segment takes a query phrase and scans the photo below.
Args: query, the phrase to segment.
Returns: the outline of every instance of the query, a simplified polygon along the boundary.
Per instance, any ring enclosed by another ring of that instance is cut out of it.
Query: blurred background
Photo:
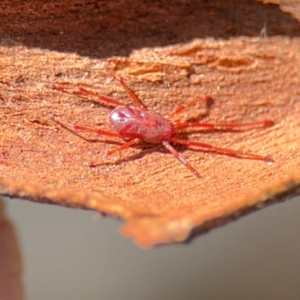
[[[62,299],[67,300],[120,299],[124,300],[141,299],[145,300],[162,299],[244,299],[290,299],[300,300],[300,198],[296,198],[291,201],[275,205],[249,215],[194,239],[190,244],[180,244],[158,247],[151,250],[140,249],[130,240],[119,235],[118,230],[123,222],[107,218],[96,220],[97,212],[70,209],[51,205],[37,204],[22,200],[5,199],[7,214],[14,225],[17,233],[24,269],[23,274],[25,291],[24,299],[35,300],[45,300]]]

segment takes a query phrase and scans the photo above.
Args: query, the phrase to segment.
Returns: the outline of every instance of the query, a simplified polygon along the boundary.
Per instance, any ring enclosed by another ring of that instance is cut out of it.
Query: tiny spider
[[[180,113],[186,109],[185,105],[179,106],[171,113],[166,116],[163,116],[156,112],[147,110],[147,108],[129,87],[121,77],[110,71],[111,75],[119,82],[133,102],[135,106],[127,105],[109,97],[103,96],[79,86],[79,93],[83,95],[96,96],[100,100],[111,106],[116,107],[110,112],[109,121],[116,132],[107,131],[79,125],[71,125],[76,130],[95,133],[101,135],[121,138],[127,142],[116,148],[111,150],[106,154],[110,155],[122,150],[124,150],[142,141],[154,144],[161,144],[166,149],[187,168],[198,178],[200,178],[199,172],[191,165],[186,160],[170,143],[197,147],[205,151],[213,152],[241,158],[265,161],[270,163],[274,160],[267,156],[262,156],[250,153],[246,153],[226,148],[221,148],[208,144],[190,140],[180,139],[176,137],[176,132],[183,128],[190,128],[192,127],[213,130],[225,130],[230,131],[243,129],[244,127],[249,128],[268,127],[274,124],[271,120],[266,120],[240,124],[238,123],[222,123],[218,124],[194,122],[172,122],[171,120],[176,114]],[[66,90],[64,84],[53,85],[53,88],[64,91]],[[66,126],[56,119],[51,118],[56,122],[66,128]],[[90,165],[95,167],[95,164]]]

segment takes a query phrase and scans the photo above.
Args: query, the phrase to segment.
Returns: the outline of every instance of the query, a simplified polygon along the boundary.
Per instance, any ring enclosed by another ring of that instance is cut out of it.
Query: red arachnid
[[[121,138],[127,141],[117,148],[108,151],[108,155],[129,148],[129,147],[142,141],[155,144],[161,144],[166,149],[198,178],[200,178],[199,172],[192,166],[185,159],[170,143],[196,147],[203,150],[227,155],[242,158],[265,161],[266,162],[273,162],[273,160],[269,157],[218,147],[208,144],[190,140],[180,139],[176,137],[176,132],[183,128],[198,128],[214,130],[240,130],[243,128],[249,128],[268,127],[274,124],[271,120],[266,120],[240,124],[238,123],[226,123],[218,124],[194,122],[171,122],[173,116],[183,111],[187,107],[183,105],[178,107],[171,113],[164,117],[158,113],[153,111],[149,111],[147,108],[128,86],[122,78],[111,72],[112,76],[120,83],[132,100],[135,106],[126,105],[114,99],[104,96],[98,94],[81,87],[79,89],[80,94],[95,96],[100,100],[115,108],[111,112],[109,116],[109,121],[116,132],[112,132],[79,125],[73,125],[73,128],[80,131],[93,132],[97,134]],[[64,90],[64,85],[55,85],[54,88]],[[62,125],[60,121],[54,120]]]

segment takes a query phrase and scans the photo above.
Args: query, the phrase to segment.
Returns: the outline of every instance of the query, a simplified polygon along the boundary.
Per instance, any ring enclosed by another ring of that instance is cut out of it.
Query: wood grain
[[[183,4],[176,0],[172,6],[158,2],[149,8],[132,1],[110,3],[102,7],[99,2],[82,4],[63,0],[44,4],[34,1],[24,4],[18,0],[7,12],[11,20],[1,46],[0,105],[1,121],[0,128],[0,191],[3,195],[35,201],[97,210],[126,221],[122,231],[124,235],[133,237],[140,246],[149,247],[156,244],[183,241],[194,234],[234,219],[241,214],[296,194],[300,179],[299,166],[300,86],[299,59],[300,42],[299,38],[300,26],[292,17],[281,12],[275,7],[252,2],[230,2],[227,15],[216,16],[223,5],[221,1],[210,5],[190,0]],[[109,130],[108,116],[110,108],[91,97],[84,98],[72,93],[65,93],[52,88],[53,84],[66,83],[76,90],[81,86],[130,104],[127,95],[106,70],[108,64],[123,78],[149,108],[165,115],[175,107],[196,99],[197,105],[181,115],[182,119],[196,119],[208,122],[248,122],[270,118],[276,123],[273,127],[242,132],[189,132],[189,138],[218,146],[271,156],[276,162],[272,165],[257,161],[234,158],[181,147],[176,147],[203,177],[198,179],[179,163],[159,145],[143,144],[129,149],[120,156],[105,156],[107,150],[117,146],[122,140],[81,133],[93,142],[85,141],[51,120],[53,115],[65,124],[79,124]],[[261,25],[257,25],[259,17],[264,14],[282,21],[268,28],[268,36],[260,36]],[[206,95],[212,97],[213,103],[207,107],[201,98]],[[249,26],[245,29],[239,22],[242,12]],[[97,168],[88,167],[91,162],[97,162]],[[278,36],[284,30],[290,35]],[[169,23],[164,21],[170,14]],[[171,6],[176,12],[171,15]]]

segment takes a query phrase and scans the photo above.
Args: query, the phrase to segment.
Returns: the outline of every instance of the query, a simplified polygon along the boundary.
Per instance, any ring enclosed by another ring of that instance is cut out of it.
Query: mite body
[[[137,138],[146,142],[153,143],[161,143],[164,141],[170,141],[172,136],[175,132],[174,125],[158,113],[151,111],[140,110],[136,108],[127,106],[120,106],[112,110],[109,117],[110,122],[112,126],[123,138],[128,139],[135,139]]]
[[[153,111],[149,111],[147,108],[127,85],[122,78],[117,76],[111,71],[113,77],[121,84],[133,102],[135,106],[126,105],[116,100],[79,87],[79,93],[83,95],[95,96],[102,102],[114,107],[109,116],[109,120],[115,132],[78,125],[72,125],[75,130],[85,131],[108,136],[121,138],[127,141],[117,148],[108,151],[108,155],[124,150],[139,142],[146,142],[156,144],[160,144],[197,177],[200,178],[199,172],[192,166],[185,159],[171,144],[180,144],[195,147],[200,150],[218,153],[240,158],[244,158],[269,162],[273,162],[272,158],[230,149],[218,147],[205,143],[177,138],[176,133],[185,128],[198,128],[202,129],[230,131],[254,128],[264,128],[273,125],[272,120],[265,120],[248,123],[219,123],[219,124],[195,122],[173,122],[172,118],[186,109],[187,106],[181,105],[165,117]],[[59,90],[65,90],[65,84],[53,86]],[[66,128],[59,120],[53,120]],[[97,166],[94,162],[90,166]]]

